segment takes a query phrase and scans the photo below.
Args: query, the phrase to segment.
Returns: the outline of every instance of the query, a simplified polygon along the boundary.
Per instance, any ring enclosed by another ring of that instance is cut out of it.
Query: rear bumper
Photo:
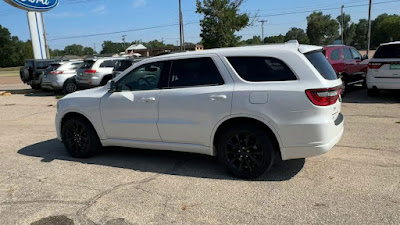
[[[93,76],[88,77],[88,76],[83,77],[79,76],[76,76],[75,79],[76,83],[79,88],[83,88],[83,89],[87,88],[91,88],[99,86],[101,81],[99,77]]]
[[[367,80],[367,85],[368,89],[373,89],[371,88],[375,87],[379,89],[390,89],[394,90],[396,89],[400,89],[400,77],[398,78],[381,78],[369,77],[368,75]]]
[[[302,131],[311,134],[315,134],[315,137],[323,137],[322,139],[323,141],[310,142],[305,146],[295,146],[285,147],[281,148],[281,155],[283,160],[296,159],[301,158],[305,158],[319,155],[323,154],[327,152],[333,148],[335,144],[339,142],[343,134],[344,130],[344,118],[342,114],[339,114],[338,118],[334,121],[332,121],[328,124],[321,124],[307,125],[309,126]]]

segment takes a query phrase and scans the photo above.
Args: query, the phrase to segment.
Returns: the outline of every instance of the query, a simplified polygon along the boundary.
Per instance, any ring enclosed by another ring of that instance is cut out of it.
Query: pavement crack
[[[8,201],[0,203],[1,206],[14,205],[32,204],[44,203],[47,204],[72,204],[81,205],[85,204],[85,202],[73,201],[55,200],[33,200],[29,201]]]
[[[376,148],[366,147],[355,146],[345,145],[335,145],[338,147],[352,148],[363,149],[367,150],[380,151],[384,151],[396,153],[399,153],[399,151],[393,150],[388,150]]]

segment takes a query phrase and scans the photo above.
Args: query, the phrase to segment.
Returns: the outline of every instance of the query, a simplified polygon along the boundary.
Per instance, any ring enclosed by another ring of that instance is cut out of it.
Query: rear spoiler
[[[296,40],[291,40],[287,42],[284,44],[289,45],[294,45],[299,51],[300,52],[304,54],[309,52],[322,51],[323,47],[319,46],[311,45],[298,44],[300,43]]]

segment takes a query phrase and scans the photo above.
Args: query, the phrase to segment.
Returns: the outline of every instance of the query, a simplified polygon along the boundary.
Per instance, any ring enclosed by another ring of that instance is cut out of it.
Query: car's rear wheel
[[[62,129],[62,138],[64,145],[71,156],[79,158],[86,158],[91,156],[101,150],[102,146],[96,132],[91,124],[86,120],[82,118],[70,118],[63,124]]]
[[[63,93],[65,94],[69,94],[74,92],[77,91],[78,88],[76,83],[74,79],[69,79],[64,82],[63,89]]]
[[[273,142],[269,136],[262,127],[251,124],[237,124],[236,126],[228,128],[220,137],[218,143],[218,155],[220,160],[234,176],[241,178],[249,179],[256,178],[262,175],[270,169],[274,161],[275,154]]]

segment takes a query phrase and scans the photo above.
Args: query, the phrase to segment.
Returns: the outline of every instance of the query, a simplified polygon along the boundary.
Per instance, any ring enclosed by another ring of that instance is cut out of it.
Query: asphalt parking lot
[[[69,157],[61,143],[56,140],[54,121],[57,100],[54,94],[30,90],[28,86],[21,84],[0,84],[0,91],[8,91],[12,96],[0,96],[0,224],[123,224],[331,224],[400,224],[400,93],[383,93],[381,97],[367,98],[366,90],[357,87],[347,91],[342,108],[345,119],[345,133],[339,144],[331,151],[324,155],[307,159],[282,162],[274,166],[271,172],[257,181],[246,181],[233,178],[212,157],[185,153],[112,148],[93,158],[81,160]]]

